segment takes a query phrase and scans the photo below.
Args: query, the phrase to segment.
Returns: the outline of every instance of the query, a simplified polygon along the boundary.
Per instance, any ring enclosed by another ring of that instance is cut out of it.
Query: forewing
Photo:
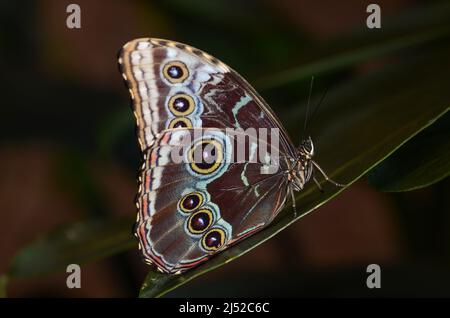
[[[293,147],[286,132],[268,105],[244,79],[221,61],[202,51],[181,43],[171,41],[149,38],[143,38],[128,42],[121,50],[119,60],[122,74],[129,88],[137,124],[138,135],[141,150],[148,148],[154,141],[158,133],[166,129],[177,128],[242,128],[267,129],[276,128],[280,130],[280,151],[293,155]]]

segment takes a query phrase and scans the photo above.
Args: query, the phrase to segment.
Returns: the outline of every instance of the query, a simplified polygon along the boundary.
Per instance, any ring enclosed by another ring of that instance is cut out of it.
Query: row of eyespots
[[[207,251],[215,251],[221,248],[225,241],[226,234],[221,228],[213,228],[209,229],[213,223],[214,219],[213,213],[210,209],[206,207],[199,209],[204,203],[204,199],[202,194],[198,192],[192,192],[187,194],[180,200],[179,207],[183,212],[192,213],[187,220],[187,229],[193,234],[201,234],[207,231],[203,236],[201,242],[203,248]]]
[[[169,99],[168,106],[170,110],[176,117],[171,121],[169,125],[169,129],[178,128],[191,128],[193,127],[192,123],[189,118],[184,117],[190,114],[194,111],[195,105],[194,99],[190,96],[184,93],[177,93]],[[163,76],[172,84],[176,84],[184,82],[188,78],[189,74],[188,68],[183,62],[179,61],[172,61],[165,64],[162,70]]]

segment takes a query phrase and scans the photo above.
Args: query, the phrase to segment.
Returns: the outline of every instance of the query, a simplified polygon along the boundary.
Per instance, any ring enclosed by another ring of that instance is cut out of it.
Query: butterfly
[[[182,273],[204,262],[214,255],[269,225],[281,210],[290,196],[295,209],[294,192],[302,190],[307,182],[312,179],[319,185],[313,174],[315,168],[329,181],[338,186],[343,186],[331,180],[313,159],[315,145],[310,137],[304,139],[299,147],[295,147],[281,123],[269,106],[246,80],[225,64],[209,54],[187,45],[172,41],[152,38],[143,38],[133,40],[124,45],[119,54],[119,66],[131,96],[133,109],[137,124],[137,134],[143,161],[139,174],[139,187],[136,203],[138,212],[134,231],[139,243],[139,248],[146,263],[155,265],[159,271],[171,274]],[[255,129],[276,132],[276,135],[254,135],[240,140],[247,150],[242,160],[235,160],[238,155],[238,145],[227,132],[234,129],[238,136],[244,131]],[[186,160],[175,160],[173,154],[181,148],[187,150],[180,156]],[[270,160],[273,153],[277,153],[276,165]],[[264,171],[268,167],[276,167],[271,173]],[[269,149],[265,155],[260,152],[261,148]],[[199,155],[200,160],[194,159],[194,153]]]

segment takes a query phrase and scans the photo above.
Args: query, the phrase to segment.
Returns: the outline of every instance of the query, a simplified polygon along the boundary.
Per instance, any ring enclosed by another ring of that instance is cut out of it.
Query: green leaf
[[[8,276],[6,275],[0,275],[0,298],[7,298],[7,292]]]
[[[381,71],[361,77],[337,88],[327,101],[320,113],[320,131],[312,135],[316,145],[317,161],[331,177],[339,182],[351,184],[362,176],[419,132],[447,111],[450,105],[450,91],[441,88],[450,86],[450,78],[447,71],[450,67],[450,50],[448,48],[437,53],[432,53],[398,63],[393,63]],[[298,216],[295,215],[290,207],[285,208],[273,222],[266,228],[213,258],[200,266],[181,275],[167,275],[151,270],[145,280],[140,292],[140,297],[159,297],[195,278],[235,259],[248,252],[269,239],[294,222],[331,199],[343,190],[327,183],[323,185],[325,193],[321,193],[310,183],[296,198]],[[304,110],[299,107],[286,116],[287,126],[291,128],[292,136],[301,136],[301,117]]]
[[[132,231],[133,219],[125,219],[114,220],[103,218],[97,218],[78,222],[55,230],[38,239],[20,251],[13,260],[10,268],[9,275],[14,278],[19,277],[37,276],[59,271],[64,271],[69,264],[82,264],[86,262],[106,257],[137,246],[136,240],[132,235]]]
[[[375,58],[385,57],[396,52],[442,41],[448,40],[450,33],[450,26],[448,22],[450,18],[450,3],[440,3],[438,4],[419,7],[400,16],[387,17],[383,22],[382,32],[377,32],[365,27],[346,36],[342,36],[322,47],[306,47],[302,57],[298,62],[298,66],[290,66],[286,69],[258,79],[253,83],[258,90],[271,90],[303,80],[308,80],[313,76],[320,76],[348,68]]]
[[[450,113],[447,113],[435,123],[419,134],[376,167],[369,174],[369,182],[380,191],[391,192],[408,191],[428,186],[441,180],[450,175]]]

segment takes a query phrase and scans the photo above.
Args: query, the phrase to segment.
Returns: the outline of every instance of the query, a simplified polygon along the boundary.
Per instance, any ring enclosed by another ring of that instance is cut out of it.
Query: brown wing
[[[141,150],[148,148],[154,140],[157,134],[164,130],[176,127],[193,128],[205,127],[210,128],[258,128],[263,127],[280,129],[281,151],[293,155],[294,148],[287,134],[268,105],[244,79],[221,61],[202,51],[187,45],[171,41],[148,38],[132,40],[124,45],[120,53],[119,62],[123,76],[129,88],[135,115],[137,122],[138,134]]]
[[[223,63],[202,51],[180,43],[156,39],[137,39],[126,44],[120,53],[119,64],[131,95],[140,146],[145,156],[145,164],[141,172],[139,193],[137,202],[139,211],[136,232],[146,261],[154,263],[163,271],[173,273],[186,270],[270,223],[284,204],[287,191],[287,181],[283,172],[287,168],[284,161],[280,160],[281,167],[270,175],[260,172],[266,158],[258,158],[259,162],[225,162],[212,172],[196,173],[192,169],[192,163],[173,163],[170,154],[182,135],[190,135],[197,131],[205,132],[221,141],[223,158],[236,155],[235,145],[227,144],[226,128],[241,129],[247,131],[254,129],[258,136],[245,142],[250,156],[255,156],[264,132],[259,129],[266,129],[266,146],[273,147],[283,156],[294,156],[294,148],[285,131],[267,104],[245,80]],[[179,208],[186,198],[190,200],[201,199],[202,203],[188,213]],[[210,214],[212,223],[195,234],[188,224],[199,224],[207,219]],[[278,133],[279,143],[270,135],[274,130]]]
[[[247,140],[246,145],[254,151],[242,162],[234,162],[235,150],[232,138],[226,134],[225,130],[215,129],[178,129],[163,132],[155,141],[153,146],[149,148],[141,175],[141,190],[138,201],[139,212],[136,227],[136,234],[139,239],[143,255],[148,263],[154,263],[163,271],[170,273],[182,272],[204,261],[218,252],[269,224],[284,204],[287,191],[287,180],[282,172],[286,167],[282,164],[278,172],[271,174],[264,174],[264,164],[255,161],[254,157],[257,152],[257,140]],[[214,144],[217,163],[213,168],[197,165],[195,161],[190,161],[185,152],[182,162],[175,161],[171,153],[181,146],[188,152],[204,140]],[[215,242],[210,236],[217,236]]]

